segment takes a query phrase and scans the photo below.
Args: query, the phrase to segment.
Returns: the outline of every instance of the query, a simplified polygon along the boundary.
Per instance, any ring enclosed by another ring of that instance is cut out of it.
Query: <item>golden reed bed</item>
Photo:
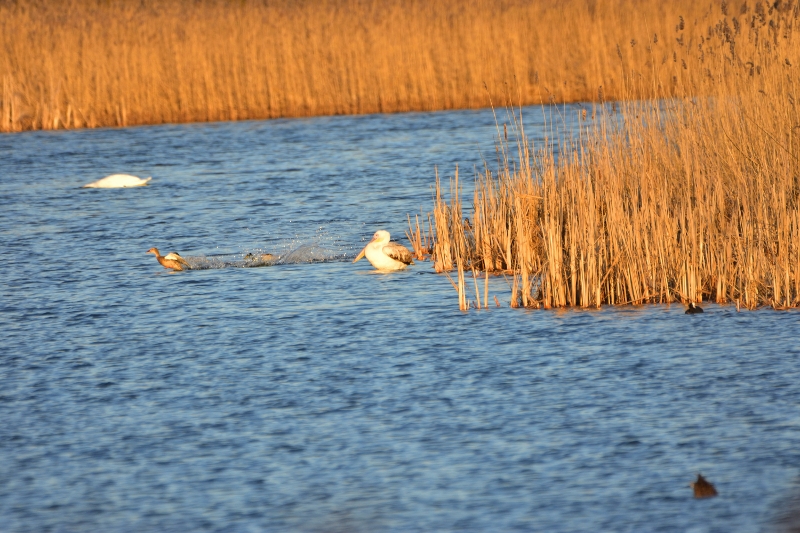
[[[647,50],[650,57],[625,77],[631,94],[655,99],[623,103],[617,113],[614,106],[597,106],[579,118],[583,125],[581,134],[556,146],[529,143],[518,118],[499,112],[498,142],[503,158],[499,169],[478,174],[470,213],[464,212],[456,171],[447,202],[438,183],[435,201],[433,257],[438,271],[457,270],[460,308],[469,308],[470,290],[464,272],[505,272],[511,277],[512,306],[553,307],[678,301],[731,303],[752,309],[766,305],[781,309],[800,306],[800,14],[799,2],[746,2],[727,5],[723,2],[697,21],[679,20],[670,32],[636,43]],[[475,306],[488,305],[485,286],[483,302],[475,281]],[[505,140],[504,126],[510,128],[510,141]],[[662,82],[673,75],[673,86]]]
[[[657,34],[673,42],[679,15],[689,22],[703,19],[712,4],[687,0],[618,0],[469,1],[443,0],[0,0],[0,131],[134,125],[138,124],[485,107],[491,94],[498,103],[510,85],[518,103],[582,101],[638,96],[625,91],[624,78],[637,68],[647,69],[647,43]]]

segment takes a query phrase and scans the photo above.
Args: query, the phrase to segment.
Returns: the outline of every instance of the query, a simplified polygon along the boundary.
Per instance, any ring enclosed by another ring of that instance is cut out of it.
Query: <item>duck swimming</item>
[[[153,247],[145,253],[153,253],[160,264],[166,268],[170,268],[177,271],[182,271],[186,269],[190,269],[188,262],[177,253],[173,251],[165,256],[161,256],[157,248]]]
[[[685,314],[695,314],[704,313],[703,309],[696,305],[692,302],[689,302],[689,304],[688,308],[685,312]]]
[[[718,494],[713,484],[707,481],[702,475],[698,474],[697,480],[689,485],[689,486],[693,488],[695,498],[708,498],[717,496]]]
[[[275,256],[273,254],[267,253],[256,255],[252,253],[249,253],[244,256],[244,260],[249,261],[263,261],[265,262],[274,260]]]
[[[383,230],[378,230],[374,235],[372,239],[358,255],[353,263],[358,261],[365,256],[370,263],[378,270],[391,271],[405,269],[408,265],[413,264],[412,256],[409,250],[400,244],[395,242],[390,242],[390,232]]]

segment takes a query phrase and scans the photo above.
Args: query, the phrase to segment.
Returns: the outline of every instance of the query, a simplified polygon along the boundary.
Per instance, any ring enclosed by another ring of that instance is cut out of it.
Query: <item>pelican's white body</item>
[[[153,178],[149,177],[143,179],[135,176],[124,174],[114,174],[83,186],[83,188],[122,188],[137,187],[146,185]]]
[[[355,262],[366,256],[367,260],[378,270],[393,271],[405,269],[409,264],[413,264],[410,252],[404,247],[397,243],[389,243],[390,237],[389,231],[379,230],[356,258]]]

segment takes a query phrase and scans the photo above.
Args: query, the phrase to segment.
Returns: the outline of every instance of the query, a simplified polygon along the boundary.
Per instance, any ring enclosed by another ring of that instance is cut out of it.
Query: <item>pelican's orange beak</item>
[[[352,262],[355,263],[364,257],[365,257],[366,246],[358,255],[354,261]]]

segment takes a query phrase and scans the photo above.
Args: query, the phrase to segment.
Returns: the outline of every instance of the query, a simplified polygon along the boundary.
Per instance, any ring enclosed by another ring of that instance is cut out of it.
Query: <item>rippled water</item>
[[[792,512],[800,459],[799,314],[767,310],[737,313],[732,307],[707,306],[704,315],[685,316],[681,306],[618,307],[592,311],[528,311],[508,309],[508,288],[501,277],[489,285],[505,307],[461,313],[451,284],[422,262],[399,274],[373,274],[368,262],[349,263],[375,230],[385,228],[402,241],[406,215],[429,209],[435,165],[446,178],[458,163],[465,177],[485,158],[492,165],[496,132],[491,111],[465,111],[7,135],[0,136],[0,246],[0,532],[508,531],[770,531],[776,516]],[[82,191],[79,186],[116,171],[154,177],[148,188]],[[169,274],[144,252],[152,246],[179,252],[201,269]],[[695,501],[688,485],[699,471],[717,485],[719,498]],[[244,254],[276,253],[276,264],[250,269]],[[542,136],[540,110],[527,111],[527,133]]]

